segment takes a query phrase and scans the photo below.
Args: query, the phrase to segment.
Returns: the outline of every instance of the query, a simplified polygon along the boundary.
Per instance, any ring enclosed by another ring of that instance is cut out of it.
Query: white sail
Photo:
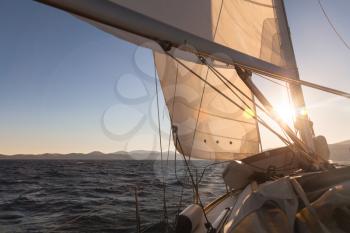
[[[277,16],[282,10],[282,0],[175,0],[149,0],[145,1],[135,0],[109,0],[112,2],[125,7],[162,22],[204,38],[215,42],[243,53],[281,67],[292,66],[284,59],[289,56],[283,48],[289,48],[288,44],[282,47],[281,38],[288,38],[288,35],[282,35],[288,32],[287,26],[279,22]],[[116,30],[107,26],[103,28],[109,32],[135,43],[143,44],[146,39],[141,39],[140,37]]]
[[[259,137],[256,120],[250,115],[254,115],[254,104],[240,94],[246,105],[210,71],[206,66],[196,63],[196,58],[183,59],[187,56],[176,55],[180,59],[223,93],[238,103],[241,107],[237,107],[199,79],[164,54],[155,52],[155,61],[167,106],[172,120],[172,124],[176,129],[181,148],[177,145],[178,150],[185,155],[205,159],[241,159],[259,151]],[[287,27],[283,10],[283,0],[149,0],[145,1],[135,0],[111,0],[108,2],[125,7],[163,23],[234,50],[240,53],[283,69],[287,71],[292,70],[290,77],[294,75],[295,65],[292,61],[291,48]],[[156,46],[150,46],[149,39],[94,21],[85,19],[99,28],[114,35],[134,43],[155,49]],[[248,96],[252,97],[251,92],[239,78],[234,69],[230,68],[216,67],[223,74],[243,92]],[[247,111],[242,111],[242,107]]]
[[[221,95],[171,58],[164,54],[160,53],[155,53],[155,59],[163,92],[173,125],[175,129],[174,138],[178,137],[178,141],[175,144],[179,152],[187,156],[198,158],[216,160],[242,159],[259,151],[259,138],[257,126],[255,119],[253,118],[254,104],[246,97],[232,88],[232,90],[228,88],[205,66],[181,59],[181,61],[191,68],[198,74],[235,102],[241,106],[247,111],[243,111]],[[217,68],[218,71],[224,75],[248,97],[253,97],[250,91],[239,78],[234,69],[230,68]],[[247,104],[243,104],[242,100]]]

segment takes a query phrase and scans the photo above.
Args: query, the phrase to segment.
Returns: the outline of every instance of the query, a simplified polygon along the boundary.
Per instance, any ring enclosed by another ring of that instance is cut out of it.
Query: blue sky
[[[108,152],[123,150],[146,149],[157,149],[155,134],[154,111],[154,79],[151,53],[107,34],[63,12],[32,1],[10,0],[2,0],[0,7],[0,153],[9,154],[22,153],[67,152],[86,152],[97,150]],[[340,41],[327,23],[315,0],[286,0],[287,12],[292,34],[298,65],[302,79],[350,92],[350,53]],[[310,115],[315,124],[316,133],[325,135],[331,143],[350,138],[350,101],[327,94],[305,88],[305,96]],[[340,33],[350,43],[349,17],[350,3],[346,0],[323,0],[324,6]],[[274,89],[270,84],[256,78],[256,82],[266,91],[271,93],[270,98],[275,101],[281,92]],[[266,134],[263,142],[266,148],[278,145],[277,141]],[[162,100],[162,110],[161,115],[164,132],[169,128]],[[137,134],[123,136],[139,122],[143,123]]]

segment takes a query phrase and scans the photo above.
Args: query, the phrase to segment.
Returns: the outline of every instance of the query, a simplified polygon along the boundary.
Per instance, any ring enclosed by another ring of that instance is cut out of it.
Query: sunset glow
[[[276,106],[275,109],[276,112],[284,122],[290,125],[292,125],[294,120],[295,115],[294,113],[294,109],[291,105],[287,104],[280,104]]]

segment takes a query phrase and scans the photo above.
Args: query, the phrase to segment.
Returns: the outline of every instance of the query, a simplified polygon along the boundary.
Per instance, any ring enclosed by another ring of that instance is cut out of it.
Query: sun
[[[294,109],[291,105],[287,104],[280,104],[276,106],[274,108],[276,112],[285,123],[292,125],[294,120],[295,115],[294,110]]]

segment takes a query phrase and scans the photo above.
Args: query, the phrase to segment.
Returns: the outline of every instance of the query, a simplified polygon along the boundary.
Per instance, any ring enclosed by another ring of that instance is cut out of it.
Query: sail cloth
[[[239,78],[234,69],[230,68],[216,68],[222,74],[241,90],[246,96],[243,95],[234,89],[230,89],[205,66],[183,59],[180,60],[209,83],[217,88],[224,94],[237,103],[247,111],[243,111],[228,100],[170,57],[162,53],[155,53],[155,61],[165,100],[169,111],[174,133],[174,138],[178,137],[178,142],[174,141],[178,151],[188,156],[205,159],[217,160],[240,159],[244,158],[259,151],[259,136],[256,122],[253,117],[254,107],[254,103],[245,97],[253,98],[251,92]]]
[[[252,116],[254,112],[254,104],[240,94],[235,94],[228,88],[210,71],[194,57],[175,50],[175,56],[179,58],[194,71],[236,102],[246,110],[244,111],[231,103],[180,65],[164,54],[155,52],[154,57],[163,92],[170,115],[179,143],[175,143],[180,152],[188,156],[205,159],[242,159],[259,151],[259,138],[256,120]],[[145,1],[135,0],[109,0],[112,2],[172,26],[261,60],[286,69],[295,67],[290,58],[290,47],[287,32],[286,21],[281,22],[281,16],[284,16],[282,0],[149,0]],[[92,24],[103,30],[133,43],[153,48],[148,39],[96,22],[88,20]],[[249,97],[252,98],[252,93],[239,78],[234,69],[229,67],[217,66],[217,69]],[[239,99],[243,99],[247,106]]]
[[[296,65],[292,62],[291,55],[291,46],[283,6],[283,0],[149,0],[145,1],[135,0],[109,0],[109,2],[122,6],[147,16],[195,35],[217,43],[245,54],[283,68],[288,69],[294,69]],[[102,29],[106,31],[131,42],[144,45],[147,39],[136,35],[121,31],[103,24],[95,23]]]

